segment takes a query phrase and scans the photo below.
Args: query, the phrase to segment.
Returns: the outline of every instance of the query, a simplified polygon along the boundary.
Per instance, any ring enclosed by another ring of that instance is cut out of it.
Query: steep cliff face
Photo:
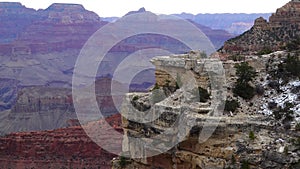
[[[247,54],[263,52],[267,50],[275,51],[281,49],[286,46],[286,44],[298,38],[300,34],[299,35],[300,23],[300,1],[291,1],[279,9],[275,13],[271,15],[268,22],[262,18],[258,18],[255,22],[253,27],[248,31],[237,37],[229,40],[225,42],[224,46],[221,50],[222,52],[230,54]]]
[[[55,129],[72,125],[77,123],[75,119],[77,118],[73,103],[72,93],[71,89],[67,88],[56,87],[40,86],[24,87],[21,89],[17,89],[17,81],[14,88],[11,86],[6,86],[12,83],[6,79],[6,85],[2,91],[3,93],[3,98],[8,102],[3,102],[3,106],[7,105],[11,105],[13,106],[9,109],[0,113],[1,125],[0,133],[1,135],[13,132],[26,131],[35,131]],[[97,79],[95,86],[97,102],[102,114],[105,116],[109,116],[118,113],[110,93],[111,83],[119,86],[119,90],[123,85],[116,82],[112,82],[112,79],[108,78]],[[119,97],[115,96],[116,99],[121,99],[122,96]]]
[[[76,116],[72,100],[71,90],[67,89],[59,88],[35,87],[29,87],[27,88],[21,89],[18,93],[16,100],[13,107],[5,113],[1,113],[2,120],[1,123],[1,133],[7,133],[21,131],[27,131],[46,130],[59,128],[67,126],[67,120],[72,119],[76,119]]]
[[[203,103],[195,97],[195,93],[184,91],[182,86],[176,87],[176,83],[181,81],[175,78],[186,70],[190,70],[195,74],[180,82],[185,83],[189,83],[188,79],[195,78],[197,85],[214,93],[214,90],[210,89],[210,85],[217,85],[211,82],[212,79],[206,78],[205,73],[199,74],[198,70],[204,70],[200,67],[203,60],[194,56],[198,54],[193,52],[189,54],[170,57],[165,56],[156,58],[152,60],[157,69],[164,70],[166,72],[156,71],[156,79],[157,83],[152,92],[143,94],[139,93],[129,93],[124,103],[122,111],[123,116],[122,121],[125,135],[123,143],[123,154],[131,154],[131,157],[143,157],[140,158],[125,159],[125,164],[120,163],[123,159],[117,159],[113,161],[113,168],[139,168],[143,169],[158,168],[202,169],[221,168],[279,168],[298,168],[300,159],[299,144],[300,133],[295,124],[299,120],[300,110],[297,105],[294,110],[293,119],[288,129],[282,120],[274,120],[272,113],[267,114],[266,106],[270,100],[277,98],[276,103],[281,104],[287,98],[295,105],[299,104],[293,96],[287,96],[292,87],[289,87],[287,92],[276,91],[269,86],[267,67],[277,67],[268,62],[280,63],[280,60],[285,58],[289,55],[284,52],[279,52],[261,57],[255,56],[246,58],[246,61],[256,69],[260,73],[253,83],[257,85],[261,85],[265,91],[265,95],[258,95],[250,101],[245,100],[232,94],[231,90],[236,80],[236,70],[233,66],[241,62],[229,60],[223,63],[226,74],[226,79],[227,97],[238,99],[240,106],[236,112],[222,112],[218,117],[211,115],[215,113],[212,107],[215,105],[211,97],[207,102]],[[208,128],[213,129],[211,137],[204,142],[201,142],[203,132],[206,120],[211,120]],[[183,136],[185,139],[166,152],[160,152],[165,148]],[[147,114],[158,115],[154,121],[144,123],[134,119],[139,119],[149,120]],[[159,155],[151,157],[146,156],[156,151]],[[296,90],[298,82],[293,82],[295,88],[292,90]],[[135,141],[135,137],[140,138],[144,141]],[[284,84],[282,90],[288,88]],[[160,92],[164,93],[164,96],[158,94]],[[194,120],[196,125],[191,126]],[[129,121],[127,116],[131,114]],[[184,125],[178,125],[181,121]],[[155,144],[154,148],[148,148]],[[203,78],[197,78],[198,75]],[[209,80],[211,84],[208,85]]]
[[[36,15],[36,11],[33,9],[26,8],[26,7],[19,3],[7,2],[0,2],[0,20],[1,18],[0,35],[1,38],[0,43],[2,48],[0,49],[4,49],[5,45],[2,44],[8,44],[17,39],[19,35],[24,29],[35,21],[39,19],[39,15]],[[5,51],[1,50],[1,54]]]
[[[34,132],[13,133],[0,138],[0,162],[1,168],[12,168],[17,169],[34,168],[47,169],[74,168],[102,168],[107,169],[111,168],[110,160],[116,156],[102,149],[89,138],[80,126],[76,126],[74,127],[64,128],[55,130]],[[116,115],[105,119],[107,122],[117,129],[120,124],[120,115]],[[91,123],[89,127],[94,127]],[[102,123],[101,119],[98,123]],[[120,143],[116,143],[116,145],[120,145]]]

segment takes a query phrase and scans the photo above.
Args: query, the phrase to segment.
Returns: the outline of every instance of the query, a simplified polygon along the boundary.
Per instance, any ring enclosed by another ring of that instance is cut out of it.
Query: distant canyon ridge
[[[1,134],[17,131],[54,129],[66,126],[67,121],[76,117],[71,98],[71,84],[74,66],[81,49],[85,43],[98,29],[117,18],[102,18],[95,13],[87,10],[82,5],[76,4],[53,4],[46,9],[35,10],[28,8],[17,2],[0,2],[0,87],[0,110],[5,112],[0,113],[0,118],[3,121]],[[142,35],[129,38],[121,42],[112,48],[105,59],[105,63],[99,65],[102,72],[98,72],[97,77],[105,78],[96,82],[96,86],[102,87],[97,96],[98,104],[103,106],[108,114],[117,113],[106,91],[110,89],[110,79],[115,68],[124,58],[130,54],[146,47],[159,47],[159,44],[173,46],[172,50],[177,54],[188,52],[188,49],[178,47],[178,42],[171,39],[155,35]],[[175,15],[189,20],[206,34],[216,49],[220,48],[225,41],[234,37],[238,34],[249,28],[253,25],[253,20],[259,16],[265,17],[270,14],[206,14],[192,15],[183,13]],[[145,74],[141,75],[132,82],[132,90],[144,90],[154,84],[154,72],[150,71]],[[147,11],[143,8],[139,10],[130,12],[128,14]],[[33,121],[37,122],[41,125],[31,125]],[[54,122],[50,124],[46,123],[43,119]],[[53,117],[48,115],[53,113]]]

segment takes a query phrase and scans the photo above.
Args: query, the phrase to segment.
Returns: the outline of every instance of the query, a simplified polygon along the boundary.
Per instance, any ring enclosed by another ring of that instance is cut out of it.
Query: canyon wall
[[[277,51],[283,49],[288,43],[298,39],[299,35],[300,21],[300,1],[291,1],[282,7],[277,9],[276,13],[273,13],[270,17],[268,22],[261,17],[255,20],[254,26],[248,31],[247,31],[241,35],[227,41],[225,43],[223,47],[220,51],[229,55],[250,54],[257,54],[266,52],[271,51]]]
[[[32,132],[22,132],[10,134],[0,138],[0,164],[1,168],[6,168],[23,169],[28,168],[51,169],[74,168],[91,168],[95,169],[100,168],[106,169],[111,168],[110,160],[116,156],[102,149],[87,136],[81,126],[72,126],[74,127],[63,128],[55,130]],[[121,122],[119,115],[115,115],[101,121],[95,122],[96,123],[100,123],[104,120],[110,124],[114,129],[122,132],[119,127]],[[95,127],[95,124],[90,124],[84,127]],[[121,143],[116,143],[116,145],[121,145]],[[116,149],[121,148],[116,146]],[[107,134],[109,135],[109,130]],[[104,142],[108,140],[103,140]]]
[[[194,52],[184,55],[167,56],[152,58],[152,62],[158,70],[156,73],[157,85],[148,93],[129,93],[125,99],[122,111],[122,122],[125,136],[123,142],[123,153],[125,160],[120,158],[113,160],[113,169],[126,168],[133,168],[146,169],[155,168],[184,169],[188,168],[193,169],[241,168],[246,166],[252,168],[298,168],[300,157],[298,144],[292,141],[300,137],[294,126],[290,129],[285,129],[280,121],[274,121],[272,116],[261,113],[262,109],[262,105],[266,104],[264,100],[269,99],[270,95],[256,96],[252,101],[247,101],[232,94],[231,90],[236,80],[236,71],[234,65],[241,62],[229,60],[222,64],[226,73],[226,79],[225,90],[228,92],[226,96],[238,99],[240,106],[236,112],[228,112],[213,108],[218,107],[211,97],[207,102],[201,102],[193,90],[188,93],[186,85],[180,86],[176,88],[178,74],[188,86],[191,78],[195,78],[195,83],[215,95],[220,91],[216,92],[211,86],[206,84],[212,81],[213,77],[207,78],[207,74],[200,73],[202,78],[197,78],[199,71],[205,60],[200,58],[200,53]],[[247,57],[246,61],[261,73],[255,80],[255,84],[268,84],[266,67],[265,66],[271,56],[270,55],[262,57],[255,56]],[[288,54],[280,53],[273,54],[273,60],[284,57]],[[202,141],[205,132],[213,134],[206,140]],[[186,79],[184,75],[186,71],[191,71],[194,73]],[[267,90],[274,91],[266,86],[263,87]],[[138,119],[142,119],[151,122],[143,122]],[[223,111],[218,115],[214,115],[219,111]],[[222,79],[221,75],[215,79]],[[138,141],[134,138],[142,138]],[[160,92],[165,93],[160,96]],[[219,99],[223,99],[217,94]],[[178,140],[179,144],[175,144]]]

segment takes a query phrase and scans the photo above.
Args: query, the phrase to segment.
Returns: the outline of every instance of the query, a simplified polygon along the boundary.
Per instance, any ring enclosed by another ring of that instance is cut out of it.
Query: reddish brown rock
[[[12,168],[16,169],[35,168],[43,169],[48,168],[54,169],[61,168],[110,168],[111,166],[110,161],[116,156],[106,151],[93,142],[79,125],[74,127],[65,128],[47,131],[29,132],[16,133],[10,134],[4,137],[0,138],[0,164],[1,168]],[[120,115],[115,115],[105,119],[108,123],[115,127],[115,129],[121,132],[120,127]],[[117,139],[115,143],[110,143],[117,146],[121,144]],[[99,122],[93,122],[96,123],[102,123],[101,119]],[[89,123],[89,127],[94,126]],[[121,147],[116,147],[116,149],[121,149]]]

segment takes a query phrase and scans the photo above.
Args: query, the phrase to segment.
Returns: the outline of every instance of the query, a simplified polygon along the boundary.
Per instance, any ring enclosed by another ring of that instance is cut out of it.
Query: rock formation
[[[1,50],[1,54],[10,55],[45,53],[60,51],[72,48],[75,49],[80,49],[88,38],[97,30],[107,22],[101,21],[98,15],[92,12],[85,10],[82,5],[70,4],[54,4],[44,10],[35,11],[35,10],[26,8],[19,3],[6,3],[4,2],[0,4],[1,13],[0,16],[3,20],[1,28],[10,30],[0,31],[1,40],[3,41],[0,46],[4,50]],[[18,27],[12,25],[18,22]]]
[[[296,39],[300,36],[299,32],[300,26],[300,1],[291,1],[279,9],[275,13],[271,15],[268,22],[261,17],[255,20],[254,26],[248,31],[239,36],[229,40],[225,43],[223,47],[220,51],[231,55],[261,53],[280,50],[286,46],[290,42]]]
[[[6,168],[23,169],[28,168],[51,169],[74,168],[90,168],[95,169],[100,168],[107,169],[111,168],[110,160],[116,156],[102,149],[89,138],[84,131],[81,126],[75,126],[73,127],[65,128],[54,130],[34,132],[23,132],[10,134],[0,138],[0,164],[1,168]],[[115,115],[105,119],[105,120],[113,126],[113,127],[121,132],[123,132],[117,128],[120,126],[120,115]],[[89,124],[89,127],[93,127],[93,124]],[[116,143],[116,145],[120,145],[120,143]],[[96,123],[101,123],[101,120]]]
[[[239,35],[248,30],[253,26],[253,22],[256,18],[261,17],[267,18],[272,14],[270,13],[254,13],[250,14],[240,13],[226,13],[208,14],[210,13],[204,14],[199,14],[195,15],[187,13],[182,13],[180,14],[175,14],[175,15],[192,21],[202,25],[207,26],[213,29],[218,30],[224,30],[234,35]]]
[[[77,123],[75,119],[77,119],[73,103],[72,92],[70,88],[61,88],[45,86],[38,86],[24,87],[18,90],[13,88],[12,86],[4,86],[3,93],[3,97],[6,99],[4,103],[13,106],[8,110],[1,112],[0,117],[1,121],[0,126],[0,133],[1,135],[13,132],[26,131],[35,131],[55,129],[73,125]],[[122,84],[112,81],[111,78],[101,78],[96,81],[95,85],[97,102],[101,111],[104,116],[109,116],[118,113],[118,111],[115,106],[110,92],[111,83],[118,85],[119,89],[123,87]],[[5,82],[10,83],[10,80]],[[9,101],[13,102],[8,103]]]
[[[297,140],[300,136],[294,127],[286,130],[280,121],[274,121],[272,116],[261,113],[263,106],[268,95],[267,93],[274,93],[274,90],[268,87],[266,64],[271,56],[247,58],[247,62],[260,72],[260,76],[256,78],[255,83],[262,85],[266,91],[266,95],[262,96],[257,96],[249,103],[241,98],[237,98],[241,105],[237,113],[225,113],[217,117],[212,115],[215,110],[210,106],[215,104],[210,100],[204,103],[199,102],[199,98],[196,99],[193,92],[188,92],[183,90],[184,86],[176,87],[176,83],[181,81],[175,78],[179,75],[183,78],[184,71],[190,70],[194,73],[190,78],[195,77],[197,85],[214,93],[214,90],[209,87],[208,82],[213,79],[204,78],[208,75],[204,72],[200,73],[202,60],[198,53],[192,52],[186,55],[167,56],[154,58],[152,61],[156,66],[156,79],[157,83],[152,92],[148,93],[129,93],[124,103],[122,111],[123,116],[122,121],[125,135],[123,143],[123,153],[138,158],[126,159],[121,163],[121,158],[113,160],[113,169],[126,168],[137,168],[141,169],[160,168],[195,169],[200,168],[204,169],[219,168],[239,168],[243,167],[258,168],[295,168],[299,167],[300,154],[298,142],[290,140]],[[226,74],[226,87],[228,90],[228,97],[234,97],[230,91],[236,79],[234,64],[240,63],[229,60],[223,63]],[[205,120],[212,120],[209,124],[209,128],[215,129],[209,139],[204,142],[199,142],[200,135],[205,128]],[[161,152],[176,140],[183,137],[185,139],[166,152]],[[148,114],[152,114],[154,120],[146,123],[134,120],[139,119],[148,120]],[[282,60],[287,54],[283,53],[275,53],[273,57],[278,59],[280,54]],[[146,155],[157,151],[159,155],[149,157]],[[159,98],[158,92],[163,92],[166,97]],[[300,114],[300,108],[294,116],[298,118]],[[178,127],[178,121],[183,122],[183,126]],[[135,137],[140,138],[144,141],[135,141]],[[197,122],[195,126],[191,126],[193,121]],[[190,83],[186,79],[183,83]],[[196,77],[200,75],[201,79]],[[154,144],[156,146],[149,148]],[[129,121],[126,117],[130,117]],[[294,101],[295,104],[299,103]]]

